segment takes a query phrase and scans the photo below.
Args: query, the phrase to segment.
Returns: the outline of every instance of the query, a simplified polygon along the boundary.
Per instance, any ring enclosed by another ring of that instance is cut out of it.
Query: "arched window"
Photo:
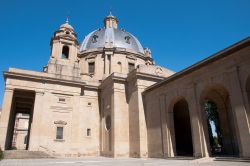
[[[69,47],[67,46],[63,46],[62,53],[62,58],[64,59],[68,59],[69,57]]]

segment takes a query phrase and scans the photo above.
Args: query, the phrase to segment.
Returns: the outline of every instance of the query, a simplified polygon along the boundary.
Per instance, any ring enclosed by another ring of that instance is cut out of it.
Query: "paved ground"
[[[75,159],[71,158],[63,159],[22,159],[24,160],[16,159],[8,159],[0,161],[0,166],[100,166],[98,165],[107,166],[126,166],[130,165],[135,166],[159,166],[163,165],[168,166],[199,166],[197,165],[206,166],[250,166],[250,162],[246,162],[224,161],[211,161],[211,159],[188,160],[158,159],[145,159],[123,158],[119,158],[117,159],[100,157],[96,158],[91,158],[87,157],[89,158],[79,158]]]

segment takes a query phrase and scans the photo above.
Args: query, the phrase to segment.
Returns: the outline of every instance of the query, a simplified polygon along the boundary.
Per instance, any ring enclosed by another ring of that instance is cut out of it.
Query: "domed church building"
[[[5,88],[3,105],[0,122],[0,147],[5,150],[21,147],[29,151],[42,151],[53,156],[75,157],[86,156],[131,157],[159,157],[163,158],[181,156],[206,157],[215,155],[225,155],[243,157],[250,157],[250,127],[249,123],[250,117],[250,39],[248,38],[177,73],[163,67],[155,65],[150,49],[144,48],[136,37],[118,26],[118,19],[110,13],[104,20],[104,27],[95,30],[86,35],[83,41],[79,42],[73,27],[68,20],[55,31],[50,41],[51,53],[47,64],[41,72],[12,68],[4,72]],[[18,138],[16,134],[17,116],[24,115],[28,122],[27,136],[23,136],[25,146],[18,146],[13,140]]]

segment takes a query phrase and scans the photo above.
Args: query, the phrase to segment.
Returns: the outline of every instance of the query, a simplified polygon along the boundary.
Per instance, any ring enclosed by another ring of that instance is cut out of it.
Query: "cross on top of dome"
[[[69,20],[67,16],[66,21],[66,22],[60,26],[60,29],[69,29],[74,31],[74,28],[69,24]]]

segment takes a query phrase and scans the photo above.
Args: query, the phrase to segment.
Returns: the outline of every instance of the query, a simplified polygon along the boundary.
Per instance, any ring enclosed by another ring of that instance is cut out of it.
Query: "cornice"
[[[99,48],[95,49],[90,49],[92,50],[82,52],[78,52],[78,57],[81,58],[88,56],[90,54],[103,54],[108,51],[115,53],[113,54],[118,53],[126,55],[131,55],[141,59],[153,61],[154,60],[150,57],[148,57],[140,53],[132,52],[132,51],[120,48]]]
[[[147,92],[151,91],[156,88],[164,85],[170,82],[183,77],[184,76],[189,74],[215,62],[216,61],[217,61],[231,55],[236,52],[240,50],[250,46],[250,37],[248,37],[226,48],[221,51],[210,56],[186,68],[179,72],[178,72],[167,78],[165,80],[155,84],[147,88],[143,93],[147,93]]]
[[[82,86],[86,85],[86,82],[78,81],[73,81],[64,79],[60,79],[47,76],[40,76],[28,74],[23,73],[19,73],[6,71],[6,72],[3,73],[4,77],[4,79],[11,78],[16,78],[20,79],[31,80],[41,82],[50,82],[54,83],[70,85],[77,86]]]
[[[133,79],[146,79],[155,81],[156,80],[162,80],[166,78],[166,77],[159,76],[145,73],[138,72],[135,70],[130,73],[129,74],[127,78],[127,81],[131,81]]]

